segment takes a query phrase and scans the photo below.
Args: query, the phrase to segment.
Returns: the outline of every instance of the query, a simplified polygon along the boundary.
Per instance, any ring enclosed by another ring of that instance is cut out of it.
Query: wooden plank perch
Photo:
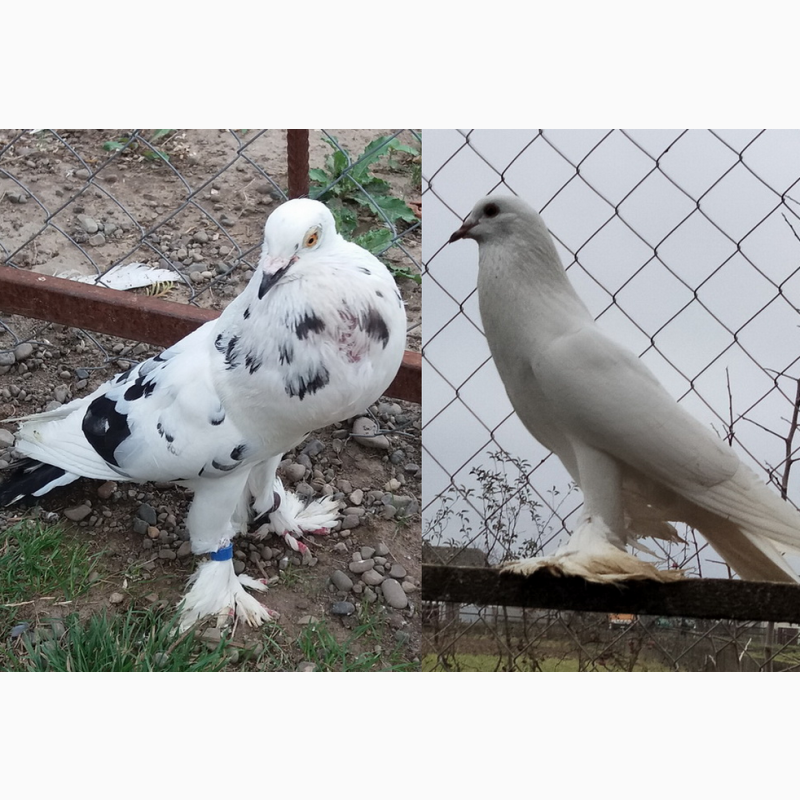
[[[0,311],[85,329],[164,347],[170,346],[207,321],[218,317],[218,312],[178,303],[58,278],[15,268],[0,266]],[[398,374],[385,395],[421,404],[421,354],[406,351]]]
[[[496,569],[423,564],[422,599],[428,601],[450,602],[485,606],[492,605],[612,613],[630,613],[663,616],[800,623],[800,585],[715,579],[689,579],[668,584],[651,581],[631,581],[617,586],[590,583],[580,578],[557,577],[543,571],[527,577],[501,573]]]

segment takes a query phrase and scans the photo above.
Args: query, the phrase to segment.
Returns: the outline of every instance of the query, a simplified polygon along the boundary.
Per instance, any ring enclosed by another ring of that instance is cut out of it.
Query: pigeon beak
[[[271,275],[277,273],[283,270],[284,271],[298,260],[297,254],[289,258],[267,255],[261,259],[260,267],[266,275]]]
[[[452,234],[448,242],[449,244],[459,240],[467,238],[472,238],[470,235],[470,231],[475,227],[476,223],[472,222],[468,218],[457,231]]]

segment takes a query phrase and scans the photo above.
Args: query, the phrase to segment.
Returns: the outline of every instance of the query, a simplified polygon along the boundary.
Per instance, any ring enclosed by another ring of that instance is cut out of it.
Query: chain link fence
[[[427,224],[423,257],[425,265],[423,495],[428,561],[464,566],[552,552],[574,526],[582,499],[558,461],[534,441],[515,416],[492,363],[481,327],[476,298],[477,250],[472,243],[445,244],[478,199],[494,191],[519,194],[543,214],[574,286],[606,331],[640,356],[684,407],[726,439],[778,491],[797,503],[799,495],[796,439],[800,368],[798,333],[800,297],[800,131],[625,131],[621,130],[455,131],[425,131],[423,191]],[[696,669],[797,668],[795,628],[779,635],[774,625],[651,618],[618,619],[603,615],[430,604],[427,628],[428,668],[471,668],[452,654],[460,641],[462,655],[494,648],[494,668],[531,668]],[[646,541],[660,566],[677,566],[697,577],[731,577],[727,567],[694,530],[685,529],[680,545]]]
[[[252,275],[260,253],[264,223],[271,210],[290,195],[306,194],[324,201],[331,208],[344,235],[363,243],[388,263],[398,277],[410,311],[410,348],[419,343],[421,222],[419,197],[420,133],[412,130],[384,131],[371,130],[311,131],[306,150],[287,148],[287,132],[283,130],[74,130],[0,131],[0,264],[50,275],[107,283],[103,277],[112,267],[137,262],[166,270],[169,275],[147,291],[169,299],[219,310],[240,292]],[[47,324],[0,315],[0,370],[28,366],[13,356],[47,340]],[[143,355],[144,347],[118,343],[112,345],[88,331],[75,331],[77,345],[83,343],[85,367],[95,368],[126,355]]]

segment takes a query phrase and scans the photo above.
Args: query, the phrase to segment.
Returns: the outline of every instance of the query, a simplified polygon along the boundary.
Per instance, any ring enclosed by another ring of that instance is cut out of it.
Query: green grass
[[[194,629],[182,634],[177,631],[177,615],[151,610],[130,610],[124,614],[99,613],[82,623],[74,613],[61,622],[60,631],[39,624],[34,634],[23,634],[14,646],[0,646],[0,668],[17,671],[54,672],[179,672],[220,671],[231,661],[223,640],[212,650],[198,640]]]
[[[422,658],[422,671],[447,672],[502,672],[509,671],[509,659],[494,655],[460,653],[450,656],[443,657],[444,663],[441,663],[435,654],[429,653]],[[533,671],[548,672],[578,672],[580,665],[578,659],[573,657],[541,657],[536,662],[528,656],[522,655],[514,658],[512,671],[525,672]],[[637,662],[633,671],[638,672],[670,671],[665,665],[655,662]],[[619,668],[594,666],[591,671],[624,671]]]
[[[0,604],[10,604],[28,601],[34,596],[52,595],[68,600],[75,598],[85,592],[90,586],[89,577],[96,567],[100,554],[92,555],[87,544],[76,541],[65,533],[61,526],[45,525],[39,522],[29,520],[20,522],[0,532]]]
[[[290,635],[279,624],[266,625],[234,646],[226,636],[213,644],[201,639],[200,629],[179,634],[175,609],[145,608],[132,596],[127,599],[134,605],[125,611],[108,608],[88,616],[89,605],[97,606],[97,592],[85,600],[81,597],[92,585],[90,574],[103,571],[102,553],[92,554],[89,544],[61,527],[24,520],[0,532],[0,671],[174,671],[294,671],[300,661],[313,662],[317,671],[405,670],[417,668],[403,659],[400,646],[383,648],[385,622],[382,608],[363,603],[356,625],[341,642],[343,632],[332,629],[326,620],[303,628],[298,636]],[[302,589],[303,573],[298,568],[282,572],[282,585]],[[72,613],[62,619],[57,604],[67,600]],[[26,622],[28,629],[10,638],[13,626]],[[142,579],[133,565],[125,576],[130,580]]]
[[[402,671],[415,670],[417,666],[400,658],[400,646],[387,653],[383,652],[381,643],[383,635],[384,625],[379,611],[370,604],[364,603],[361,609],[359,621],[345,641],[339,642],[324,622],[307,625],[300,634],[296,643],[303,655],[303,660],[314,663],[318,671],[356,672],[377,670],[382,671]]]

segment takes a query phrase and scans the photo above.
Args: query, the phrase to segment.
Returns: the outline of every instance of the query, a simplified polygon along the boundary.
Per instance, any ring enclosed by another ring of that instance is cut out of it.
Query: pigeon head
[[[512,196],[495,196],[491,195],[478,201],[461,226],[449,239],[449,243],[462,239],[472,239],[480,243],[491,238],[497,238],[513,233],[520,225],[529,226],[538,216],[529,205],[519,198]]]
[[[277,208],[268,218],[265,226],[263,250],[259,266],[266,275],[282,275],[294,264],[304,258],[323,253],[340,240],[332,214],[324,204],[315,200],[302,198],[288,201]]]

